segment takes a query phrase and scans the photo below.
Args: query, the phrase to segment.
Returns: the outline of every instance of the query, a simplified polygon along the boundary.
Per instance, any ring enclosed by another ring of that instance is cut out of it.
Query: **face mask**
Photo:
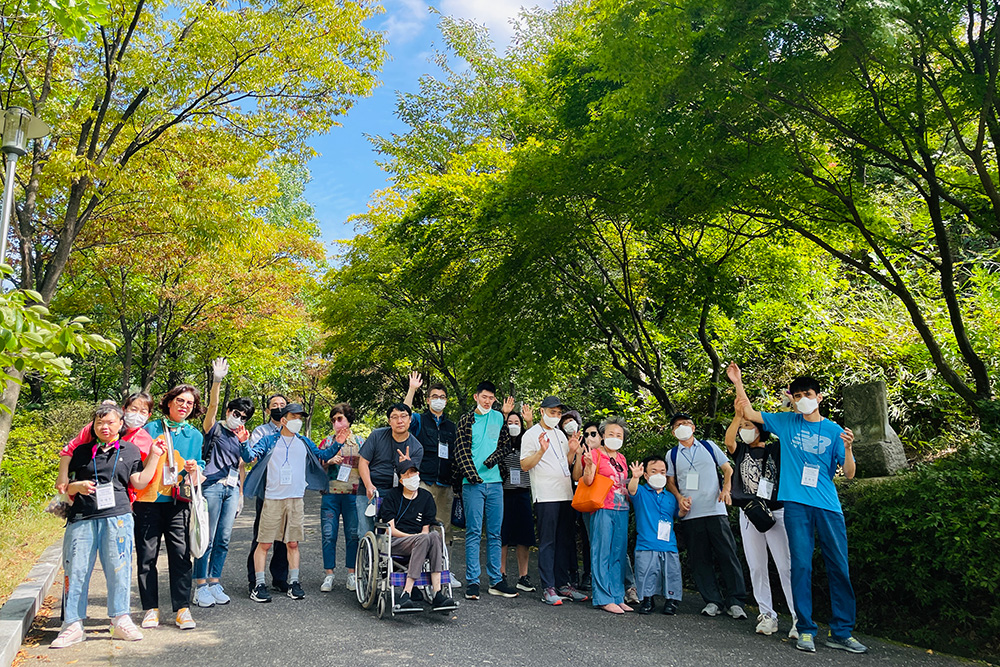
[[[544,425],[550,428],[555,428],[558,424],[560,420],[560,417],[551,417],[547,415],[543,415],[542,418]]]
[[[608,449],[613,451],[617,451],[621,448],[623,444],[623,440],[618,438],[604,438],[604,446]]]
[[[739,429],[739,434],[743,442],[749,444],[754,440],[757,435],[757,429],[755,428],[746,429],[744,428]]]
[[[298,434],[301,429],[303,425],[303,421],[300,419],[293,419],[286,422],[286,427],[290,432],[294,434]]]
[[[509,424],[508,427],[508,431],[510,436],[514,437],[518,436],[521,432],[521,427],[516,424]]]
[[[571,420],[566,423],[563,428],[564,432],[568,435],[573,435],[579,430],[579,426],[576,422]]]
[[[123,419],[127,428],[132,429],[138,428],[144,425],[147,421],[147,417],[142,415],[141,413],[133,412],[125,412]]]
[[[414,475],[414,476],[402,479],[401,478],[401,483],[406,490],[414,491],[418,489],[420,481],[419,475]]]
[[[273,421],[280,421],[281,417],[281,408],[274,408],[270,410],[270,416]]]
[[[447,403],[447,399],[436,398],[430,400],[429,404],[432,411],[439,412],[443,411]]]
[[[677,427],[674,431],[674,435],[678,441],[685,441],[691,438],[693,434],[693,428],[687,425],[682,425]]]
[[[664,488],[666,484],[667,480],[666,475],[660,474],[653,474],[648,477],[648,483],[650,487],[656,490]]]
[[[477,402],[476,408],[476,412],[482,415],[486,415],[487,414],[491,411],[491,407],[484,408],[480,405]]]
[[[806,415],[811,414],[817,410],[819,404],[817,400],[810,398],[804,397],[795,402],[796,407],[801,414]]]
[[[229,415],[225,421],[225,425],[229,430],[234,431],[239,429],[244,423],[242,419],[234,415]]]

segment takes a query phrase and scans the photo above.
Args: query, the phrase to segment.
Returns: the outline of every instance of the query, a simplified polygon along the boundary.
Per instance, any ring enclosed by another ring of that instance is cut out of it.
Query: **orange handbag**
[[[609,477],[599,474],[595,474],[593,483],[589,485],[585,484],[581,479],[574,494],[571,506],[576,510],[583,513],[592,513],[603,508],[608,494],[613,486],[613,480]]]

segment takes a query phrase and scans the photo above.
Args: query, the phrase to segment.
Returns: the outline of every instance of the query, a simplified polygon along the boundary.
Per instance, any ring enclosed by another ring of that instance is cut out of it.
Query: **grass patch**
[[[63,521],[45,512],[38,506],[26,506],[17,511],[0,513],[0,604],[5,603],[11,593],[23,580],[36,561],[40,553],[63,535]]]

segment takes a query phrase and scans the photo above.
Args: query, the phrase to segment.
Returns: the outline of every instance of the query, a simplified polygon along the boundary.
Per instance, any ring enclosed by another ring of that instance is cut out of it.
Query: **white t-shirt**
[[[522,435],[520,458],[522,461],[539,451],[541,447],[539,440],[543,432],[548,436],[549,446],[537,464],[530,471],[530,482],[534,502],[548,502],[571,501],[573,497],[572,477],[565,474],[568,467],[566,460],[568,449],[568,442],[564,433],[558,429],[544,430],[541,424],[535,424]]]
[[[284,435],[279,435],[278,441],[272,449],[267,469],[265,499],[274,499],[303,498],[307,487],[306,476],[306,444],[297,436],[288,439]],[[286,460],[291,474],[291,484],[281,484],[281,470],[286,464]]]

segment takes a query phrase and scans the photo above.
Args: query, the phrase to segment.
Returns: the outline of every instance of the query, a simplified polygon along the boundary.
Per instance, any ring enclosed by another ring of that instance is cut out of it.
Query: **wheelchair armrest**
[[[436,519],[435,519],[429,524],[428,525],[436,527],[442,527],[445,525],[440,521]]]
[[[388,530],[389,528],[389,524],[385,522],[377,521],[374,524],[375,528],[384,530]]]

